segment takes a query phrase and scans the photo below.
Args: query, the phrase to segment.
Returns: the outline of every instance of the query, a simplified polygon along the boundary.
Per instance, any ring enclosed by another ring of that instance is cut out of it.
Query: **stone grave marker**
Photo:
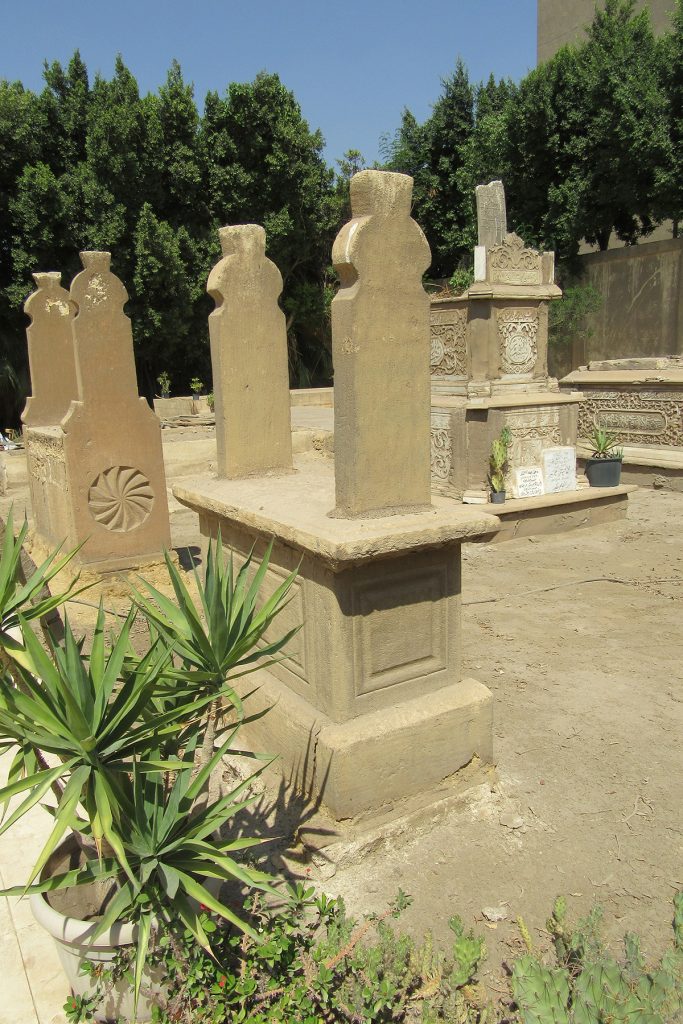
[[[488,248],[500,244],[504,241],[507,231],[506,206],[504,187],[501,181],[497,180],[485,185],[478,185],[475,190],[477,213],[478,235],[478,245]]]
[[[406,175],[368,170],[355,174],[350,183],[352,218],[340,231],[333,246],[333,262],[342,284],[332,304],[332,341],[335,378],[335,439],[336,515],[347,518],[414,511],[430,506],[430,302],[421,279],[431,260],[429,246],[421,229],[411,217],[412,179]]]
[[[67,548],[82,544],[77,560],[100,571],[124,569],[159,560],[171,541],[160,429],[160,423],[144,398],[138,396],[131,324],[123,309],[128,297],[124,284],[110,271],[110,252],[81,252],[82,270],[73,280],[69,294],[59,287],[59,275],[35,275],[39,290],[27,300],[26,309],[31,319],[28,335],[37,390],[27,408],[25,436],[33,512],[37,531],[50,545],[66,542]],[[57,351],[63,351],[67,368],[75,366],[75,392],[64,410],[68,394],[60,384],[59,403],[50,406],[54,421],[33,424],[52,374],[60,373],[55,361]]]
[[[543,474],[541,468],[536,466],[530,467],[519,467],[514,470],[514,496],[517,498],[528,498],[542,496],[545,492]]]
[[[577,490],[576,469],[576,449],[571,446],[557,447],[547,448],[542,452],[543,474],[545,490],[548,494]]]
[[[285,317],[277,302],[284,285],[279,270],[265,255],[266,235],[263,226],[251,224],[223,227],[219,232],[223,256],[210,273],[206,289],[217,304],[209,319],[209,326],[214,385],[218,476],[226,478],[236,478],[271,470],[292,470],[292,455],[286,324]]]
[[[32,394],[28,399],[22,417],[23,423],[27,426],[58,424],[68,411],[72,400],[76,399],[78,390],[73,335],[73,321],[76,311],[68,291],[60,285],[61,272],[33,273],[37,288],[26,301],[25,310],[31,319],[27,332],[28,351]]]

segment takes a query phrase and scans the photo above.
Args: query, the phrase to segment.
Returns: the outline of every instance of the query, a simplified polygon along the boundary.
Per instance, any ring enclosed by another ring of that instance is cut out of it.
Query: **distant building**
[[[580,41],[585,35],[585,29],[592,22],[596,6],[604,6],[604,0],[575,0],[538,0],[537,17],[537,64],[547,60],[563,45]],[[661,34],[669,28],[673,0],[637,0],[636,9],[649,8],[651,22],[656,33]]]

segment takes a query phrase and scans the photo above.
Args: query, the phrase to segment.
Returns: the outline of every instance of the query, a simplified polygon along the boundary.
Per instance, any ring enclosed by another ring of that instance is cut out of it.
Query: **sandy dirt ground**
[[[424,820],[354,862],[333,869],[301,868],[331,894],[342,894],[352,912],[381,911],[400,887],[414,899],[402,922],[411,931],[432,930],[439,939],[448,940],[447,918],[454,912],[485,935],[490,955],[482,975],[494,994],[505,989],[500,963],[522,949],[515,918],[521,914],[540,950],[549,946],[544,924],[556,894],[566,894],[573,915],[583,914],[598,902],[605,910],[605,933],[615,948],[625,931],[638,930],[647,956],[659,954],[670,937],[671,899],[683,881],[683,493],[642,489],[631,496],[627,521],[555,536],[516,540],[496,546],[468,545],[464,548],[463,591],[464,670],[491,688],[495,701],[495,771],[461,804],[435,821]],[[164,443],[169,480],[201,470],[209,436],[169,431]],[[198,545],[197,517],[171,502],[173,539],[176,546]],[[18,455],[10,465],[10,491],[0,502],[0,514],[5,514],[10,501],[21,511],[28,501]],[[485,920],[483,908],[501,908],[507,919],[495,923]]]

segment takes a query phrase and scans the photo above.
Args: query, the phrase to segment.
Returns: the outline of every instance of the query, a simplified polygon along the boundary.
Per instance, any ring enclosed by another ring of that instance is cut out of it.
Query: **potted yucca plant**
[[[506,498],[505,483],[505,474],[507,469],[508,451],[512,442],[511,430],[506,426],[501,430],[500,437],[493,439],[489,461],[489,481],[491,489],[491,503],[504,503]]]
[[[585,474],[591,487],[609,487],[618,486],[620,482],[623,457],[623,449],[618,447],[618,436],[596,426],[591,437],[592,451],[591,457],[586,461]]]
[[[199,604],[197,608],[178,569],[167,559],[175,601],[148,585],[141,591],[118,633],[108,637],[101,607],[89,650],[65,617],[63,640],[48,631],[47,650],[30,628],[29,619],[54,606],[55,597],[34,609],[29,602],[56,566],[54,558],[24,585],[18,572],[22,535],[15,539],[8,522],[0,569],[2,672],[0,676],[0,745],[17,747],[6,785],[0,790],[1,834],[52,793],[53,827],[24,885],[5,891],[4,895],[30,895],[35,916],[54,935],[73,993],[83,996],[93,987],[91,975],[79,973],[80,960],[111,961],[120,945],[135,946],[134,977],[130,990],[119,982],[102,1005],[99,1020],[125,1015],[149,1020],[154,978],[145,975],[146,955],[160,932],[177,917],[207,950],[210,941],[201,923],[201,904],[257,939],[239,909],[220,900],[221,883],[234,880],[249,888],[274,893],[272,878],[240,862],[240,851],[260,841],[229,833],[229,821],[249,803],[246,780],[226,794],[210,792],[210,778],[247,718],[232,681],[284,647],[294,631],[271,642],[264,635],[286,601],[295,573],[259,605],[259,592],[268,563],[270,548],[254,574],[250,556],[237,574],[224,559],[220,539],[208,548],[203,580],[195,573]],[[150,641],[143,655],[134,654],[129,640],[133,621],[140,612],[148,617]]]

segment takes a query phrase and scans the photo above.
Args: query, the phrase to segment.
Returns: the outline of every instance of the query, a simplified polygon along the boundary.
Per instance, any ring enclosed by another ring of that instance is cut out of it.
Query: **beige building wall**
[[[603,6],[605,0],[566,0],[538,0],[537,19],[537,64],[547,60],[563,45],[580,41],[584,36],[586,28],[592,20],[596,6]],[[637,0],[636,9],[649,8],[652,25],[656,33],[662,33],[670,26],[670,12],[673,6],[673,0]]]

